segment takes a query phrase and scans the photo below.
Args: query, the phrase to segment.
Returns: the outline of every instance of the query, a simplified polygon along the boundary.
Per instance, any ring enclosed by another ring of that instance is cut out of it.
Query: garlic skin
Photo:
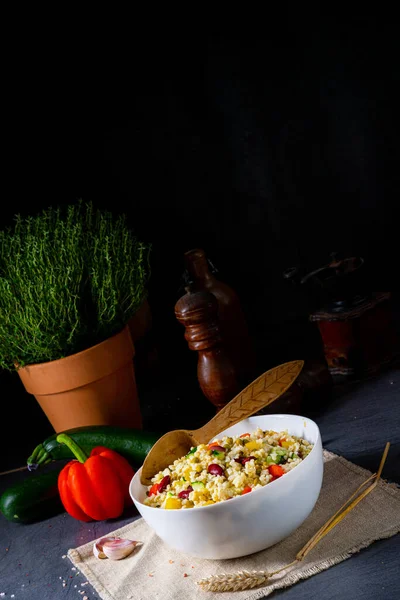
[[[93,548],[93,552],[96,557],[100,559],[108,558],[112,560],[120,560],[130,555],[137,546],[142,544],[141,542],[115,537],[105,537],[94,543]]]
[[[93,544],[93,553],[96,557],[97,558],[102,559],[106,559],[107,557],[105,553],[103,551],[103,544],[107,542],[108,541],[112,541],[116,538],[106,537],[101,539]]]

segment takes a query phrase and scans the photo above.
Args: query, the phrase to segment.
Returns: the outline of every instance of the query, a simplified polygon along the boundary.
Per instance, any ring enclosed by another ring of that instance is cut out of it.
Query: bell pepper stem
[[[56,439],[58,443],[64,444],[68,447],[79,462],[84,463],[88,458],[88,457],[81,447],[74,441],[71,437],[64,433],[58,434]]]

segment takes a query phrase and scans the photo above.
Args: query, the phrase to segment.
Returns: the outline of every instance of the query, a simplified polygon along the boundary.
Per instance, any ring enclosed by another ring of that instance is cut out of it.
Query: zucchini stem
[[[28,464],[33,463],[34,463],[39,454],[43,449],[43,445],[41,444],[40,444],[36,446],[33,452],[27,461]]]
[[[45,461],[50,458],[50,457],[49,453],[45,450],[42,444],[39,444],[34,450],[30,457],[27,460],[27,464],[28,466],[33,465],[37,465],[41,464]]]
[[[84,451],[71,437],[64,433],[58,434],[56,439],[58,443],[66,445],[71,451],[75,457],[80,463],[84,463],[88,458],[88,457]]]

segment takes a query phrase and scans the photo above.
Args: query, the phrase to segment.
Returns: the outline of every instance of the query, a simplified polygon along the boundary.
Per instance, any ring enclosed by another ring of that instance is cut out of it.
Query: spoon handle
[[[200,443],[206,443],[220,432],[250,416],[264,408],[281,396],[293,383],[301,371],[305,361],[299,360],[282,364],[267,371],[256,379],[250,384],[219,411],[211,420],[198,430],[192,432],[195,438]]]

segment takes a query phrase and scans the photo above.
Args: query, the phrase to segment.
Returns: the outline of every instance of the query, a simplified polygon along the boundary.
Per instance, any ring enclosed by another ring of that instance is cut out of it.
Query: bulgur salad
[[[254,432],[232,437],[224,437],[209,444],[202,444],[196,447],[192,447],[188,454],[155,475],[152,479],[152,485],[148,487],[144,504],[155,508],[172,509],[185,509],[209,505],[251,492],[282,476],[303,461],[314,446],[304,439],[291,435],[286,431],[277,432],[258,428]]]

